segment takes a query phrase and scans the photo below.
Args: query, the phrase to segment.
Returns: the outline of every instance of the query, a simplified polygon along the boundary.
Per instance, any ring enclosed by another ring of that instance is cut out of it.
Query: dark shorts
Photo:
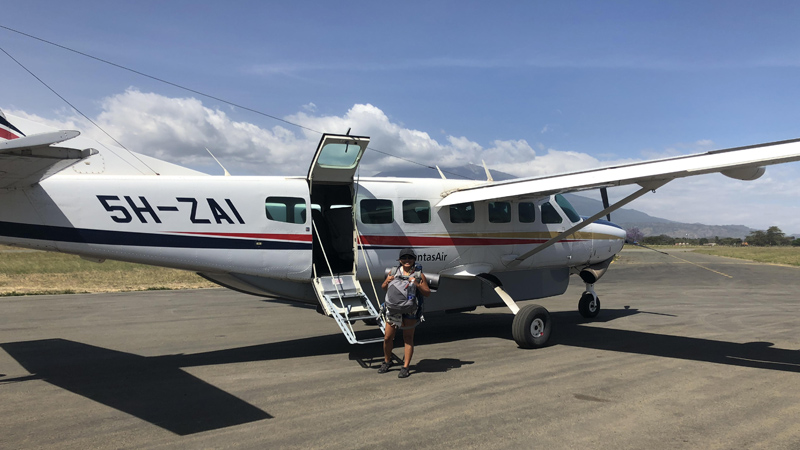
[[[394,314],[390,314],[388,311],[385,316],[388,323],[396,327],[403,327],[403,319],[419,320],[416,314],[400,314],[402,313]]]

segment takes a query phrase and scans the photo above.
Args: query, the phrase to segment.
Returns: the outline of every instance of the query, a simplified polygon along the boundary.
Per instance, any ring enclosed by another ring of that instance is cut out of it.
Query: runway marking
[[[672,257],[685,262],[699,267],[704,269],[731,279],[733,278],[733,276],[714,270],[697,263],[683,259],[678,257],[673,254],[668,255]]]

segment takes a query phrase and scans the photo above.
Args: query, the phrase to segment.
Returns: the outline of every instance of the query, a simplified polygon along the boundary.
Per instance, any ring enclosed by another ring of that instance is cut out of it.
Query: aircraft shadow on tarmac
[[[185,372],[181,368],[337,354],[346,354],[365,368],[375,371],[382,358],[381,344],[354,347],[348,344],[340,333],[195,354],[146,357],[62,339],[52,339],[0,344],[2,348],[32,375],[10,379],[0,378],[0,384],[39,379],[136,417],[179,435],[186,435],[271,418],[270,414]],[[781,371],[800,372],[800,351],[772,348],[770,343],[737,343],[606,328],[581,326],[587,322],[574,311],[551,313],[555,325],[550,344],[681,359]],[[508,340],[511,346],[510,314],[458,314],[454,315],[433,315],[418,329],[415,341],[418,346],[489,337]],[[415,365],[415,372],[446,372],[474,362],[445,358],[437,360],[420,360]],[[634,309],[605,310],[594,322],[607,322],[630,315],[645,313]],[[536,356],[534,351],[519,355]]]

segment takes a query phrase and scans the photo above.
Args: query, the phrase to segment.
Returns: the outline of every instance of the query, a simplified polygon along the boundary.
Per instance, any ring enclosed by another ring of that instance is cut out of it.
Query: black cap
[[[404,248],[400,251],[399,258],[401,258],[404,256],[409,255],[413,257],[416,260],[417,256],[415,252],[412,248]]]

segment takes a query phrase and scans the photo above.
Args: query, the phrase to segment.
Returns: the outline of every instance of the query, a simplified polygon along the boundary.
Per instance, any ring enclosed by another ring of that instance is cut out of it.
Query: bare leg
[[[404,367],[408,368],[412,359],[414,350],[414,334],[415,328],[409,328],[404,330],[403,329],[404,347]],[[407,319],[403,318],[403,327],[411,327],[416,323],[416,319]]]
[[[387,323],[385,329],[385,335],[383,344],[383,348],[384,352],[385,362],[391,363],[392,352],[393,348],[393,342],[395,337],[396,331],[395,327],[389,323]]]

